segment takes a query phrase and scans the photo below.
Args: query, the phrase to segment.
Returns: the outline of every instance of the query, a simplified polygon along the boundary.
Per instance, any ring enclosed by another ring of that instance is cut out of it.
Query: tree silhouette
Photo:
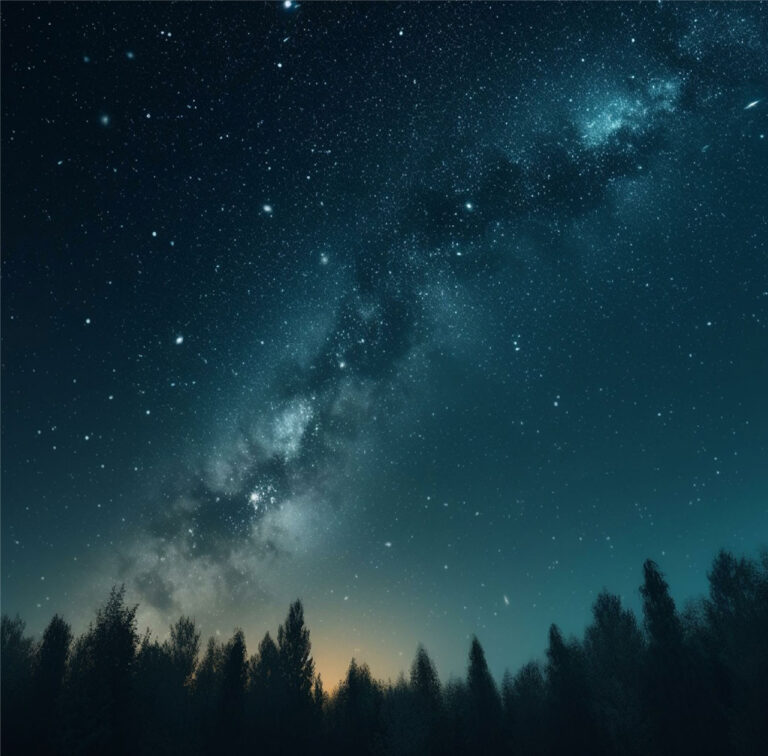
[[[553,746],[557,752],[566,752],[570,747],[576,752],[603,753],[607,750],[592,714],[590,696],[584,652],[576,640],[565,642],[557,626],[551,625],[549,635],[549,645],[546,652],[547,658],[546,673],[552,728]]]
[[[380,686],[372,677],[367,664],[359,665],[352,659],[345,678],[333,700],[330,712],[331,749],[333,753],[371,755],[377,753],[382,744],[382,710],[383,694]]]
[[[311,646],[309,632],[304,623],[303,604],[297,600],[291,604],[285,622],[278,627],[277,640],[278,656],[285,700],[283,739],[283,748],[293,751],[304,750],[311,741],[313,734],[310,729],[313,721],[313,709],[312,690],[314,679],[314,664],[311,654]]]
[[[441,733],[443,721],[442,700],[439,677],[432,661],[424,648],[420,644],[410,670],[411,711],[414,722],[410,740],[415,753],[428,754],[437,754],[442,750]]]
[[[475,751],[489,754],[497,752],[500,748],[501,702],[497,688],[488,668],[484,652],[477,638],[473,635],[470,648],[467,678],[468,706],[468,736],[470,748]]]
[[[290,607],[285,621],[278,629],[277,641],[280,663],[288,697],[293,701],[305,701],[310,699],[314,673],[314,663],[311,657],[311,644],[309,638],[309,630],[305,627],[302,601],[296,600]]]
[[[381,727],[384,734],[384,753],[400,756],[410,756],[419,753],[419,747],[418,738],[413,735],[417,727],[416,716],[412,703],[413,698],[410,686],[401,672],[395,683],[387,685],[382,691],[382,702]],[[328,710],[332,712],[335,696],[330,699]]]
[[[31,731],[33,648],[32,640],[24,636],[25,624],[20,617],[11,618],[3,614],[0,629],[0,659],[2,659],[2,674],[0,678],[0,694],[3,710],[1,734],[2,740],[2,749],[4,753],[21,753],[28,748]]]
[[[450,756],[457,756],[461,754],[470,753],[470,719],[471,715],[468,688],[464,680],[449,680],[445,687],[444,696],[447,723],[446,732],[446,740],[447,744],[446,753]]]
[[[247,702],[247,727],[250,739],[259,742],[264,754],[275,754],[280,752],[280,733],[283,728],[282,719],[285,707],[285,693],[279,652],[268,631],[259,644],[257,653],[249,660],[248,667]]]
[[[682,626],[673,600],[669,593],[669,588],[656,563],[648,559],[643,565],[644,582],[640,590],[643,601],[644,624],[649,638],[650,651],[655,654],[676,654],[682,645]]]
[[[242,630],[238,629],[224,648],[222,661],[219,706],[219,717],[220,749],[228,753],[237,752],[241,749],[243,733],[245,696],[247,672],[245,639]]]
[[[434,663],[419,645],[408,675],[386,684],[374,679],[369,668],[353,659],[341,684],[328,695],[315,671],[301,603],[294,602],[277,633],[277,644],[267,632],[249,660],[244,633],[238,629],[224,645],[211,637],[200,659],[200,634],[190,618],[181,616],[163,642],[147,631],[140,640],[136,628],[136,608],[126,604],[124,588],[114,588],[92,624],[73,642],[69,626],[58,614],[49,622],[38,644],[26,635],[22,619],[2,617],[2,754],[157,755],[259,754],[264,756],[317,753],[389,756],[502,754],[534,756],[568,756],[586,753],[597,756],[713,756],[723,754],[762,756],[768,736],[768,555],[757,561],[720,552],[711,567],[709,596],[679,614],[658,565],[647,561],[642,574],[643,627],[612,593],[599,593],[582,640],[565,639],[555,624],[550,629],[545,666],[533,662],[505,675],[500,696],[477,637],[471,640],[466,678],[441,685]]]
[[[36,736],[35,750],[42,754],[55,752],[55,744],[50,735],[58,730],[59,704],[67,662],[73,637],[70,626],[57,613],[51,620],[44,632],[37,654],[33,683],[33,694],[35,702]]]
[[[221,670],[223,665],[224,649],[212,636],[207,643],[205,652],[197,668],[193,685],[192,705],[193,713],[198,725],[200,748],[204,754],[218,754],[217,741],[219,718],[219,700],[221,685]]]
[[[423,646],[419,645],[410,672],[410,683],[415,699],[420,710],[433,717],[438,713],[441,703],[440,681],[433,663]]]
[[[182,616],[170,627],[170,638],[163,644],[170,658],[176,685],[181,686],[190,684],[192,679],[200,649],[200,634],[191,618]]]
[[[644,639],[633,613],[623,608],[619,597],[603,591],[598,597],[593,607],[593,622],[585,631],[584,650],[586,669],[591,696],[592,713],[606,740],[606,748],[614,753],[633,754],[641,753],[646,745],[648,736],[641,712],[641,692],[640,683],[646,650]]]
[[[172,663],[165,647],[147,631],[140,641],[134,668],[134,686],[137,691],[141,691],[134,702],[135,721],[142,723],[136,734],[138,752],[144,754],[163,754],[172,753],[175,745],[175,740],[180,734],[172,725],[172,711],[176,702],[176,695]]]
[[[695,718],[691,696],[689,660],[681,618],[678,614],[667,583],[655,562],[647,560],[643,566],[644,581],[640,590],[643,601],[644,623],[648,639],[648,656],[644,677],[643,702],[650,726],[651,747],[659,753],[694,753],[696,740],[690,728]]]
[[[136,606],[130,607],[125,605],[125,587],[113,588],[105,605],[98,610],[95,622],[75,644],[68,677],[68,689],[65,693],[67,731],[63,749],[88,754],[110,753],[119,756],[132,750],[133,739],[131,729],[133,695],[134,669],[139,638],[136,627]]]
[[[142,724],[138,731],[138,749],[141,753],[154,754],[174,753],[182,744],[191,747],[193,739],[190,732],[192,716],[191,684],[199,649],[200,634],[196,629],[193,621],[186,617],[182,617],[170,627],[170,638],[161,643],[147,631],[140,643],[135,664],[135,687],[142,694],[137,696],[134,705],[135,719]]]
[[[504,733],[507,750],[512,753],[523,753],[532,756],[538,756],[547,753],[549,739],[547,729],[547,695],[544,678],[539,663],[531,662],[522,667],[515,676],[506,674],[503,686],[503,699],[505,719]]]
[[[708,599],[704,602],[705,628],[707,651],[716,661],[716,691],[720,693],[719,703],[725,705],[725,716],[730,720],[726,727],[729,734],[727,746],[736,753],[758,754],[755,744],[768,742],[768,719],[765,715],[765,704],[768,700],[768,604],[768,554],[764,555],[762,566],[746,558],[737,559],[728,552],[722,551],[716,556],[709,574],[710,590]]]

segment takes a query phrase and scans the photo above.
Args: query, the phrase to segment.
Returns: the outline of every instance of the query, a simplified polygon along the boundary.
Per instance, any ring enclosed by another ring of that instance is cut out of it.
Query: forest
[[[755,560],[720,551],[708,573],[709,593],[680,611],[657,564],[647,560],[643,568],[641,621],[612,594],[603,591],[594,602],[592,619],[581,638],[565,638],[556,625],[551,625],[545,657],[504,675],[500,687],[489,671],[480,641],[471,639],[466,677],[442,683],[425,648],[419,646],[408,675],[386,683],[375,680],[367,666],[352,659],[344,680],[329,695],[315,671],[301,601],[293,602],[274,639],[268,632],[250,657],[240,629],[225,643],[212,638],[204,645],[194,620],[180,616],[164,641],[137,630],[136,607],[127,603],[124,588],[115,587],[87,630],[75,639],[66,620],[54,615],[38,642],[27,636],[21,618],[2,617],[2,754],[158,755],[163,754],[445,754],[598,755],[765,754],[768,750],[768,553]]]

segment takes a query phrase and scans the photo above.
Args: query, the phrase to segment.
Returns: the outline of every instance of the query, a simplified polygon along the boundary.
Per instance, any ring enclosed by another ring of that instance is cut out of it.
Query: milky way
[[[702,588],[706,562],[718,547],[753,550],[766,530],[767,322],[765,135],[768,20],[761,6],[332,5],[283,4],[239,6],[99,6],[9,7],[3,18],[3,269],[3,601],[37,629],[57,607],[82,624],[112,583],[124,582],[141,607],[140,619],[160,632],[179,612],[193,613],[206,631],[227,633],[241,623],[252,644],[298,594],[306,601],[318,659],[363,656],[379,674],[396,674],[423,640],[445,673],[459,671],[468,635],[481,635],[496,673],[542,651],[549,621],[577,632],[604,584],[634,603],[642,558],[657,558],[683,600]]]

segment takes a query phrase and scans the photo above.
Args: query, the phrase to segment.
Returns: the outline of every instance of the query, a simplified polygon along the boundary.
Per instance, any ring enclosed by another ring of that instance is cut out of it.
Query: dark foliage
[[[345,678],[330,697],[315,670],[301,602],[294,602],[274,641],[268,632],[250,659],[240,629],[224,644],[212,638],[201,655],[200,635],[192,618],[180,617],[164,642],[136,631],[136,607],[126,605],[124,588],[115,588],[87,631],[74,641],[68,623],[54,615],[38,644],[26,635],[22,619],[2,617],[2,748],[4,754],[235,754],[327,753],[384,756],[479,754],[646,756],[689,754],[735,754],[749,756],[765,753],[768,728],[768,556],[757,561],[719,553],[709,574],[710,594],[680,614],[656,563],[644,564],[642,626],[616,595],[600,593],[583,639],[567,638],[552,624],[544,663],[528,663],[514,675],[506,672],[499,692],[478,639],[472,637],[466,678],[441,685],[436,669],[425,649],[419,646],[408,677],[386,685],[374,679],[367,665],[352,660]]]

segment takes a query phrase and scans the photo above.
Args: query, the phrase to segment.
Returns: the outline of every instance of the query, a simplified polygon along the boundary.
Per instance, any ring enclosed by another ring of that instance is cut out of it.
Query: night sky
[[[254,4],[4,4],[2,17],[2,603],[38,633],[57,610],[82,631],[113,584],[125,582],[141,623],[163,635],[179,613],[193,614],[205,635],[244,629],[250,649],[283,618],[291,599],[303,598],[319,671],[332,686],[354,654],[383,679],[407,668],[421,640],[444,676],[463,673],[470,634],[478,634],[496,676],[542,654],[550,622],[581,633],[597,593],[607,587],[637,609],[642,560],[657,559],[680,603],[706,590],[706,569],[720,546],[751,555],[768,541],[768,14],[760,4]]]

